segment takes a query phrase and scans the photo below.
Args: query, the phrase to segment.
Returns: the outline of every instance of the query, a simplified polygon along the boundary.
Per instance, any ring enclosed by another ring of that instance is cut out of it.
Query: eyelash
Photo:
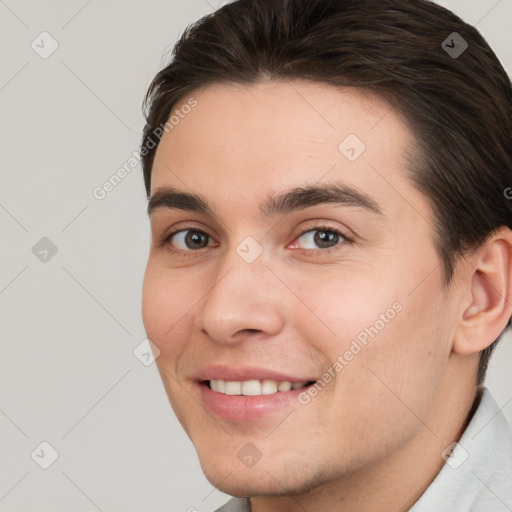
[[[324,225],[318,225],[302,230],[296,238],[297,239],[301,237],[305,234],[314,231],[321,231],[333,233],[343,239],[334,246],[330,248],[308,249],[293,249],[305,253],[316,253],[320,252],[324,254],[329,254],[339,249],[339,246],[344,245],[344,243],[352,244],[354,241],[338,229]],[[202,230],[191,227],[185,227],[176,230],[170,233],[163,238],[160,245],[166,247],[170,252],[182,254],[186,256],[192,256],[206,247],[194,250],[185,250],[170,248],[169,246],[172,239],[176,234],[186,231],[194,231],[205,235],[211,239],[210,235]]]

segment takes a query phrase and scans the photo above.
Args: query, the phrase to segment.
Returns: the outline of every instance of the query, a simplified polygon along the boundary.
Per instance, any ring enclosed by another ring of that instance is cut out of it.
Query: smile
[[[233,396],[237,395],[250,396],[254,396],[269,395],[281,392],[286,392],[306,387],[314,382],[300,382],[278,381],[269,379],[259,380],[255,379],[243,381],[231,381],[216,379],[214,380],[206,381],[206,385],[215,392]]]

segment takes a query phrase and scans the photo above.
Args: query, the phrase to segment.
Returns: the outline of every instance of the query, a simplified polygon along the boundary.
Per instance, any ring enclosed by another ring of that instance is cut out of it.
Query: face
[[[449,356],[454,306],[444,293],[440,263],[434,247],[433,214],[426,198],[409,182],[404,152],[414,139],[405,125],[385,102],[362,91],[303,81],[237,85],[214,84],[193,93],[197,105],[161,138],[152,170],[151,211],[152,243],[143,287],[143,318],[148,337],[161,350],[156,362],[174,411],[195,446],[205,474],[214,485],[229,494],[242,496],[293,494],[355,474],[396,453],[419,436],[424,425],[417,419],[430,417]]]

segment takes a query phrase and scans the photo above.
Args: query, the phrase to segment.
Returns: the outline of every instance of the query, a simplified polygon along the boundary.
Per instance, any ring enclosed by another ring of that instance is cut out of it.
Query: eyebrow
[[[383,215],[382,210],[375,200],[368,195],[348,185],[335,183],[331,184],[298,187],[272,195],[259,207],[261,212],[267,217],[273,217],[290,213],[323,204],[332,204],[343,206],[361,207],[368,211],[378,215]],[[174,209],[195,212],[215,217],[214,211],[203,196],[178,190],[171,187],[165,187],[157,189],[150,199],[147,208],[148,216],[158,209]]]

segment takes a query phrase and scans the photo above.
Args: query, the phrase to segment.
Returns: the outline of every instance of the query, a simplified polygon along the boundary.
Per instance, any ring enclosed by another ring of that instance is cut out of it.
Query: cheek
[[[181,279],[177,279],[173,273],[160,269],[155,263],[150,260],[145,273],[142,292],[142,315],[144,325],[148,338],[158,346],[164,357],[179,350],[180,341],[183,337],[179,334],[190,319],[190,315],[186,315],[192,310],[200,293],[190,286],[190,281],[185,282]]]
[[[353,396],[374,408],[376,399],[387,407],[393,405],[399,409],[404,407],[395,394],[413,407],[428,414],[427,410],[441,384],[443,372],[449,356],[450,348],[448,330],[441,331],[439,326],[447,324],[449,312],[442,297],[441,273],[435,272],[414,291],[415,286],[431,271],[433,265],[430,259],[428,271],[417,268],[398,279],[391,266],[388,273],[383,275],[357,275],[327,278],[327,276],[303,281],[298,295],[305,298],[306,308],[301,305],[297,312],[302,332],[307,334],[312,350],[324,366],[323,370],[336,374],[335,384],[331,388],[334,392],[346,395],[348,390],[353,390]],[[352,404],[350,410],[361,410],[357,404]],[[344,395],[343,402],[350,400]]]
[[[449,321],[447,310],[435,278],[433,282],[425,283],[423,287],[408,295],[405,291],[389,298],[390,302],[400,303],[399,311],[385,324],[374,321],[385,311],[372,308],[373,316],[367,318],[369,329],[365,328],[363,332],[368,333],[367,343],[349,365],[342,381],[355,391],[366,406],[367,422],[375,421],[379,417],[383,434],[401,431],[405,437],[422,428],[422,421],[427,421],[430,415],[443,381],[443,376],[450,353],[450,343],[449,328],[445,327]]]
[[[401,305],[398,301],[399,293],[396,282],[387,283],[373,275],[345,275],[341,273],[334,273],[327,275],[316,275],[310,279],[303,279],[297,294],[301,299],[300,303],[296,301],[297,305],[296,317],[300,320],[300,331],[309,335],[305,338],[320,352],[324,353],[333,362],[349,348],[355,339],[361,346],[385,332],[400,314]]]
[[[147,336],[160,350],[160,355],[156,360],[156,364],[167,395],[173,409],[184,430],[188,433],[187,423],[184,421],[187,411],[180,406],[189,402],[189,396],[182,386],[176,384],[178,362],[186,347],[187,333],[191,328],[193,306],[198,300],[200,293],[192,287],[190,279],[179,278],[175,273],[162,268],[161,265],[149,259],[144,278],[142,293],[142,313],[144,326]],[[192,410],[188,410],[188,415],[193,414]]]

